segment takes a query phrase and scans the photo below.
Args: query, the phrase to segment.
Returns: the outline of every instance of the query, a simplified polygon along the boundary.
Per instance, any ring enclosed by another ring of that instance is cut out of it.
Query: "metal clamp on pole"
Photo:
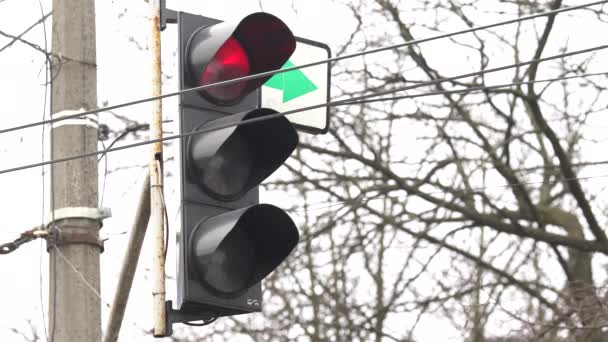
[[[46,225],[51,233],[47,239],[47,251],[56,246],[71,244],[89,244],[99,247],[102,253],[104,249],[104,242],[99,237],[98,231],[87,228],[83,228],[76,226],[63,226],[60,230],[55,227],[54,222],[66,219],[89,219],[98,221],[101,228],[103,219],[111,217],[111,210],[107,208],[71,207],[55,209],[52,215],[53,219]]]

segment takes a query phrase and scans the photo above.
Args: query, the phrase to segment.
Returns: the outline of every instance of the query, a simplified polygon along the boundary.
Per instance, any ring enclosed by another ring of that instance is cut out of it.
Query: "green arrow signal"
[[[283,91],[283,104],[289,101],[318,89],[316,85],[300,70],[292,70],[292,71],[276,74],[267,81],[264,85],[275,89]],[[293,67],[295,66],[289,59],[282,68],[283,69]]]

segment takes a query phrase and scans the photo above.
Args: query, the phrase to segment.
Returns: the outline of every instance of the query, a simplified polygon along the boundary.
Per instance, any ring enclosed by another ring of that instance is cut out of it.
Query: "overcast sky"
[[[147,37],[151,27],[147,18],[149,10],[145,1],[102,1],[97,1],[96,16],[97,28],[98,103],[116,104],[150,95],[149,78],[151,68]],[[37,327],[39,335],[44,336],[42,311],[44,306],[44,319],[48,321],[48,273],[47,254],[39,241],[24,246],[14,253],[0,257],[0,304],[0,340],[21,340],[7,329],[14,328],[27,332],[29,319]],[[44,56],[30,47],[17,43],[0,54],[0,101],[2,117],[0,127],[8,127],[38,121],[43,117],[45,82]],[[105,221],[100,235],[109,238],[101,258],[102,300],[111,303],[121,259],[129,236],[125,233],[130,225],[144,168],[135,167],[109,174],[105,181],[104,206],[112,209],[113,217]],[[11,241],[21,232],[42,222],[43,209],[41,168],[0,175],[0,203],[3,214],[0,218],[0,243]],[[344,7],[320,0],[307,0],[293,8],[290,1],[263,1],[263,10],[275,14],[287,23],[296,35],[333,45],[340,44],[352,28],[353,21]],[[152,291],[147,276],[151,261],[147,239],[141,258],[120,340],[152,340],[151,336],[142,337],[141,330],[151,328],[150,300]],[[37,127],[0,136],[0,169],[42,161],[42,129]],[[169,1],[168,8],[225,20],[234,20],[261,9],[258,1]],[[42,17],[40,3],[36,0],[0,0],[0,30],[15,36]],[[176,48],[176,26],[172,25],[162,34],[163,72],[169,77],[163,79],[163,93],[177,90],[175,54]],[[142,147],[131,151],[108,154],[109,169],[147,164],[149,147]],[[144,122],[150,111],[148,105],[129,107],[115,112]],[[45,44],[43,26],[39,25],[23,38],[44,48]],[[170,182],[167,189],[167,202],[172,222],[177,216],[177,198]],[[177,112],[177,99],[164,101],[164,118],[171,119]],[[167,262],[167,276],[175,276],[175,249],[171,249]],[[48,51],[50,50],[52,17],[46,21]],[[117,121],[106,115],[101,115],[98,121],[116,125]],[[52,1],[42,0],[43,12],[47,13],[52,10]],[[168,299],[174,297],[174,283],[168,281]],[[341,25],[333,25],[330,31],[324,23],[334,23],[338,15]],[[100,189],[103,189],[103,163],[100,167]],[[10,41],[0,36],[0,48]],[[105,320],[108,310],[103,306],[102,316]],[[174,151],[166,151],[166,156],[170,157]],[[164,130],[173,130],[169,123]],[[42,287],[42,302],[39,294]],[[127,138],[124,143],[134,140]],[[46,184],[48,197],[48,178]]]
[[[151,68],[147,48],[149,27],[147,3],[143,0],[131,1],[117,1],[99,0],[97,4],[97,35],[98,101],[110,105],[150,96],[149,78]],[[46,320],[48,279],[47,253],[38,241],[24,246],[12,254],[0,256],[0,340],[10,337],[18,341],[7,328],[29,329],[25,321],[30,320],[39,328],[38,333],[43,336],[43,311]],[[0,54],[0,127],[9,127],[41,120],[43,115],[45,86],[44,55],[23,44],[17,43]],[[143,168],[134,167],[109,174],[105,180],[104,206],[112,209],[113,217],[105,222],[101,235],[109,238],[102,259],[102,297],[105,302],[111,302],[120,262],[128,237],[125,233],[130,226],[141,179],[144,173]],[[333,1],[319,0],[297,1],[295,9],[288,0],[262,1],[262,9],[278,16],[288,24],[296,35],[325,43],[333,47],[343,45],[355,23],[347,9]],[[12,240],[22,231],[29,229],[43,220],[43,191],[41,169],[37,168],[9,174],[0,175],[0,243]],[[150,300],[150,284],[146,268],[150,267],[149,241],[146,242],[120,340],[129,341],[151,340],[151,337],[142,337],[141,330],[151,327]],[[0,169],[38,162],[42,159],[42,130],[38,127],[0,136]],[[260,10],[260,2],[250,0],[193,1],[167,1],[170,8],[226,20],[235,20],[249,13]],[[0,0],[0,30],[17,35],[42,16],[38,0]],[[176,62],[176,26],[170,26],[162,35],[164,84],[163,92],[177,91]],[[579,36],[571,42],[572,50],[588,47],[600,42],[604,35],[589,35],[584,33],[593,29],[573,23],[569,25],[560,25],[554,36]],[[147,164],[149,147],[109,154],[108,161],[110,169]],[[448,324],[442,325],[442,330],[430,325],[420,327],[418,336],[421,341],[447,341],[460,339]],[[150,110],[147,104],[115,111],[144,121]],[[43,26],[39,25],[23,38],[45,48]],[[170,221],[174,221],[178,214],[174,188],[168,187],[167,193]],[[163,104],[165,118],[171,120],[177,112],[177,99],[168,99]],[[174,248],[168,252],[167,271],[169,276],[175,276]],[[42,0],[43,13],[48,13],[52,8],[51,0]],[[46,21],[48,45],[50,51],[51,19]],[[116,124],[108,115],[101,115],[100,122]],[[168,299],[174,296],[173,282],[168,281]],[[0,48],[9,40],[0,36]],[[165,129],[176,133],[170,123]],[[262,197],[262,201],[270,202],[274,199]],[[104,184],[104,177],[100,174],[100,185]],[[102,316],[107,317],[107,311],[104,307]],[[166,156],[171,157],[173,151],[167,151]],[[597,125],[602,131],[606,126]]]

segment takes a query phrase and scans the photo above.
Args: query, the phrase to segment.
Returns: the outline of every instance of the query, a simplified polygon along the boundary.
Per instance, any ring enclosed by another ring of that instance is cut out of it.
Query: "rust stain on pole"
[[[150,162],[151,210],[150,222],[154,241],[153,250],[153,282],[152,286],[153,304],[153,336],[166,336],[165,277],[165,261],[164,210],[161,197],[163,184],[159,166],[162,161],[163,145],[160,141],[152,145],[152,158]],[[151,11],[152,39],[152,65],[153,69],[152,88],[152,96],[160,96],[162,91],[161,76],[161,52],[160,29],[160,5],[159,0],[150,2]],[[152,101],[153,113],[150,123],[150,139],[162,139],[162,100]]]
[[[152,91],[152,97],[161,96],[162,87],[161,78],[161,52],[160,29],[160,19],[158,11],[155,13],[152,21],[153,25],[152,36],[152,49],[153,57],[152,64],[153,68]],[[154,111],[153,121],[154,125],[151,126],[153,138],[162,138],[162,100],[157,100],[152,102]],[[157,142],[153,144],[153,152],[162,152],[162,142]]]

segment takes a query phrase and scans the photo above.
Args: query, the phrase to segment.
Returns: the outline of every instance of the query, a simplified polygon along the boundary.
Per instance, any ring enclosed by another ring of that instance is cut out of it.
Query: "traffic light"
[[[180,94],[179,130],[181,134],[202,130],[206,133],[193,135],[180,141],[181,203],[181,233],[179,239],[177,310],[170,309],[170,323],[197,320],[210,320],[216,317],[261,311],[262,297],[261,280],[273,271],[294,249],[299,239],[297,227],[286,212],[270,204],[259,204],[259,184],[281,166],[297,146],[298,134],[286,117],[278,117],[247,124],[248,120],[262,118],[276,113],[273,109],[259,108],[259,88],[270,76]],[[281,68],[295,49],[295,38],[289,29],[281,20],[267,13],[256,13],[249,15],[236,24],[181,12],[178,15],[180,90],[256,74]]]

